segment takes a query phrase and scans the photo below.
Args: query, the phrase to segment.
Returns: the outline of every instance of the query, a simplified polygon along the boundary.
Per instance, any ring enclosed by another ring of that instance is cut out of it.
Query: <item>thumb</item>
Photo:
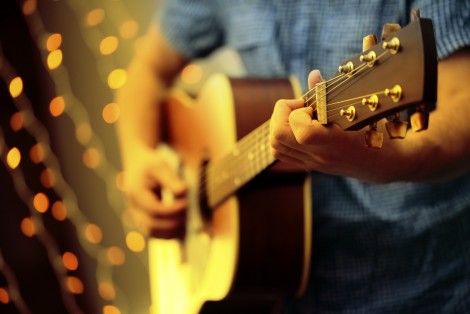
[[[324,80],[319,70],[313,70],[309,73],[308,78],[308,83],[309,89],[313,88],[316,84],[323,81]]]

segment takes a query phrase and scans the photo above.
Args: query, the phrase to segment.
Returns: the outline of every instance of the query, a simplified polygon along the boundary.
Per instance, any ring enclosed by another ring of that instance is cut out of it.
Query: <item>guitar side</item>
[[[288,80],[264,80],[260,81],[230,80],[224,76],[217,76],[209,81],[194,101],[184,94],[171,97],[166,108],[167,140],[185,166],[183,173],[192,188],[189,196],[191,204],[188,214],[187,233],[184,241],[151,239],[149,244],[151,287],[154,313],[213,313],[223,309],[224,313],[238,312],[246,306],[250,309],[265,308],[272,302],[285,295],[301,295],[306,286],[310,259],[311,207],[309,177],[305,172],[288,172],[276,170],[277,165],[262,173],[214,209],[210,221],[205,221],[201,215],[198,202],[200,167],[204,160],[213,159],[229,152],[239,139],[269,119],[276,99],[294,97],[293,87]]]

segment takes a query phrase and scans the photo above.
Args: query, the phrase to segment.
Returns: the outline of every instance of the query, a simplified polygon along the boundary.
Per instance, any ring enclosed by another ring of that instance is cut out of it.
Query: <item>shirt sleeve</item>
[[[470,47],[470,0],[444,0],[440,1],[432,0],[418,0],[413,3],[413,7],[420,9],[421,17],[432,19],[434,28],[437,48],[438,58],[443,59],[459,49],[466,47]]]
[[[217,18],[215,14],[216,10],[210,2],[205,0],[166,0],[158,15],[158,22],[163,32],[171,44],[184,56],[190,58],[204,57],[220,46],[222,41],[222,32],[217,22]]]

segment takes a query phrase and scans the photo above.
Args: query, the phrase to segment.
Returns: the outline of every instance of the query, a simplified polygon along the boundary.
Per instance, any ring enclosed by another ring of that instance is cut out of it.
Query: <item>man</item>
[[[361,51],[361,38],[370,33],[379,33],[384,23],[408,24],[410,8],[420,7],[422,17],[432,18],[435,28],[439,62],[437,109],[431,113],[429,130],[411,134],[402,140],[385,140],[381,150],[364,148],[363,132],[344,132],[335,125],[325,127],[312,120],[312,112],[298,100],[281,100],[276,104],[271,121],[271,140],[274,157],[312,171],[314,215],[314,249],[309,289],[305,296],[286,305],[285,312],[306,313],[314,312],[363,313],[405,312],[418,313],[461,313],[470,311],[470,168],[470,130],[465,119],[470,113],[470,1],[331,1],[327,2],[301,1],[290,3],[283,1],[167,1],[158,26],[154,25],[137,48],[136,55],[129,67],[129,81],[117,96],[123,110],[120,131],[128,197],[143,227],[152,236],[172,238],[181,234],[187,202],[183,197],[168,206],[161,203],[155,188],[165,187],[176,195],[183,196],[187,189],[185,182],[171,171],[154,149],[159,141],[157,104],[179,70],[193,58],[205,56],[223,44],[238,51],[249,74],[259,76],[284,76],[296,73],[306,88],[309,69],[321,69],[326,78],[331,76],[342,61]],[[314,70],[309,77],[310,87],[321,80],[319,72]],[[379,123],[379,130],[384,131],[383,123]]]

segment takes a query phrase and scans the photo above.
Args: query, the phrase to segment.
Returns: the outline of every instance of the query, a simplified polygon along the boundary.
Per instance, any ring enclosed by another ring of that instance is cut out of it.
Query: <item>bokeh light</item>
[[[89,12],[86,16],[85,23],[89,26],[95,26],[101,23],[103,20],[105,16],[105,11],[101,8],[96,8]]]
[[[113,265],[120,265],[124,264],[126,258],[125,257],[124,251],[120,248],[116,246],[112,246],[107,249],[106,255],[109,262]]]
[[[49,107],[49,110],[52,116],[57,117],[63,113],[65,109],[65,101],[63,97],[59,96],[57,96],[51,100]]]
[[[98,291],[101,297],[105,300],[110,301],[115,299],[116,297],[116,292],[114,287],[111,283],[105,282],[100,282],[98,287]]]
[[[9,85],[9,90],[12,97],[15,98],[19,96],[22,93],[23,89],[23,82],[21,78],[22,77],[16,77],[12,79]]]
[[[92,135],[92,130],[89,124],[87,123],[82,123],[77,126],[75,133],[77,139],[80,144],[84,145],[88,144],[91,139]]]
[[[124,85],[127,79],[127,72],[123,69],[115,69],[109,74],[108,79],[108,84],[111,89],[118,89]]]
[[[40,175],[40,181],[42,185],[46,188],[51,188],[55,185],[56,181],[56,177],[55,172],[51,169],[47,168],[43,170]]]
[[[58,33],[56,33],[51,35],[47,38],[46,45],[47,50],[51,52],[55,50],[59,49],[62,43],[62,35]]]
[[[109,305],[107,305],[103,307],[103,314],[121,314],[121,311],[115,306]]]
[[[145,248],[145,239],[142,234],[136,231],[132,231],[127,234],[126,239],[126,243],[129,249],[134,252],[142,252]]]
[[[84,286],[82,281],[77,277],[73,276],[69,276],[66,281],[66,284],[69,291],[74,294],[82,294],[84,291]]]
[[[39,143],[37,143],[32,146],[29,152],[29,156],[32,162],[36,164],[38,164],[44,161],[45,157],[45,150],[43,144]]]
[[[109,55],[116,51],[117,47],[118,49],[119,42],[117,37],[113,36],[107,36],[109,37],[105,37],[100,43],[100,45],[99,49],[101,54],[105,55]]]
[[[129,39],[135,37],[138,33],[139,29],[139,25],[136,21],[132,20],[126,20],[121,26],[119,31],[122,38]]]
[[[120,108],[118,104],[114,103],[110,103],[103,107],[102,116],[104,121],[109,124],[116,123],[120,116]]]
[[[83,162],[85,166],[91,169],[95,169],[96,168],[100,165],[101,161],[101,154],[98,149],[92,147],[86,149],[83,154]]]
[[[48,54],[47,60],[47,64],[49,69],[52,70],[56,69],[61,65],[63,57],[62,51],[59,49],[52,51]]]
[[[67,209],[63,202],[61,201],[57,201],[55,202],[54,202],[51,208],[51,212],[54,218],[59,221],[64,221],[67,217]]]
[[[16,169],[20,163],[21,161],[21,154],[18,148],[14,147],[12,148],[11,148],[7,154],[7,162],[8,166],[12,169]]]
[[[16,132],[22,129],[24,125],[24,120],[23,113],[21,112],[17,112],[13,114],[10,119],[10,126],[12,130]]]
[[[101,242],[102,240],[102,232],[100,228],[95,224],[87,224],[85,228],[85,236],[88,241],[92,243],[97,244]]]
[[[78,259],[76,255],[70,252],[65,252],[62,256],[62,261],[65,268],[69,270],[74,271],[78,269],[78,265],[79,265]]]
[[[26,217],[21,221],[20,228],[24,235],[25,235],[28,237],[32,237],[36,234],[36,230],[35,225],[31,218],[30,217]]]
[[[44,193],[40,192],[35,195],[33,199],[33,203],[34,207],[37,211],[41,213],[45,213],[49,208],[49,198]]]
[[[5,288],[1,287],[0,288],[0,303],[7,304],[10,302],[10,297],[8,292]]]

